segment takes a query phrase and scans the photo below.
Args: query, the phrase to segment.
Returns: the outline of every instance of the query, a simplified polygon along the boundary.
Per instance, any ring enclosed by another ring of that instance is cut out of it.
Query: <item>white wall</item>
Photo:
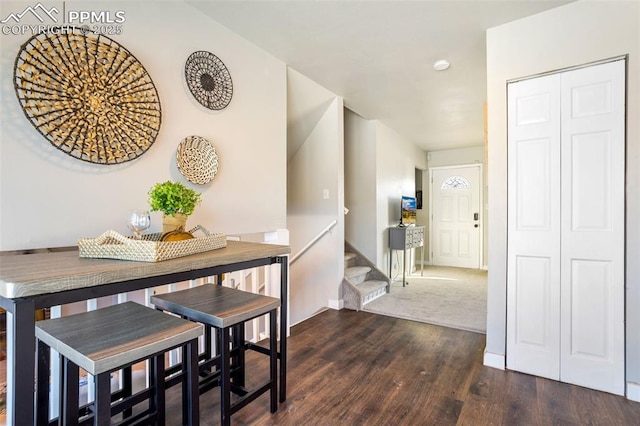
[[[436,167],[478,163],[484,163],[484,146],[476,146],[478,147],[461,148],[457,149],[434,151],[429,151],[427,155],[428,163],[429,168]]]
[[[127,232],[124,220],[127,209],[147,207],[147,192],[154,183],[170,179],[187,182],[177,170],[175,156],[177,145],[187,135],[200,135],[214,143],[220,162],[218,174],[210,185],[188,185],[203,193],[203,202],[189,220],[189,224],[201,224],[213,231],[238,234],[273,230],[286,227],[286,65],[182,2],[134,2],[66,1],[66,9],[125,11],[126,17],[122,34],[110,36],[130,51],[147,69],[159,93],[162,109],[162,126],[153,147],[138,159],[122,165],[108,166],[94,165],[74,159],[53,147],[25,118],[13,90],[13,63],[19,48],[32,34],[0,36],[0,250],[75,245],[78,238],[96,236],[108,229]],[[228,107],[220,111],[207,110],[194,100],[184,82],[184,64],[188,56],[196,50],[207,50],[219,57],[229,69],[234,85],[233,97]],[[1,3],[0,15],[21,11],[34,2],[6,2]],[[153,214],[152,230],[160,230],[160,214]]]
[[[347,241],[372,261],[386,275],[389,270],[388,228],[399,224],[400,214],[400,200],[402,195],[414,195],[416,187],[415,176],[415,169],[427,170],[426,152],[400,136],[393,130],[376,120],[368,120],[348,110],[345,114],[345,176],[346,206],[351,210],[347,216],[346,229]],[[392,275],[395,276],[402,261],[401,256],[393,266]]]
[[[291,324],[296,324],[329,307],[340,308],[340,287],[344,270],[344,215],[342,211],[344,204],[344,151],[343,104],[341,99],[294,70],[289,69],[288,85],[289,111],[289,128],[298,130],[289,134],[288,144],[295,147],[288,163],[287,188],[287,224],[289,229],[292,257],[296,255],[333,221],[337,221],[337,225],[291,265],[290,308]],[[319,108],[325,108],[319,115]]]
[[[428,168],[480,163],[484,166],[485,156],[485,151],[482,145],[477,147],[473,147],[447,150],[433,151],[428,152],[427,156]],[[483,259],[485,264],[480,267],[486,267],[488,252],[488,237],[487,214],[486,208],[488,196],[487,183],[485,180],[486,172],[481,175],[483,190],[483,213],[482,218],[483,240]],[[425,187],[423,197],[426,197],[427,203],[425,208],[428,213],[429,209],[428,202],[429,198],[429,174],[425,173],[423,184]],[[429,240],[429,218],[427,214],[425,217],[426,234],[425,236],[427,244]],[[429,256],[425,255],[425,259],[429,259]]]
[[[377,204],[376,189],[376,168],[375,122],[365,119],[348,109],[345,109],[345,206],[350,210],[345,219],[345,239],[370,260],[375,261],[377,256],[376,219]]]
[[[622,55],[629,55],[627,90],[627,158],[626,179],[627,183],[626,264],[626,307],[627,383],[636,400],[640,400],[640,309],[640,244],[640,141],[640,3],[635,1],[608,1],[604,2],[578,1],[540,14],[491,29],[487,33],[489,164],[489,262],[487,340],[485,362],[498,367],[504,366],[506,319],[507,166],[507,141],[506,84],[508,80],[578,65]]]
[[[415,177],[416,168],[423,170],[427,168],[427,153],[399,135],[393,130],[376,120],[368,120],[348,110],[345,114],[345,191],[346,205],[350,210],[347,216],[346,229],[347,241],[368,258],[386,275],[389,271],[389,227],[398,225],[400,218],[400,196],[405,195],[415,195],[416,186]],[[401,259],[393,264],[392,276],[399,273],[398,267],[403,264]]]
[[[400,201],[402,195],[415,196],[415,168],[426,170],[426,152],[403,138],[393,130],[376,120],[375,136],[376,140],[376,156],[377,220],[376,225],[377,257],[374,261],[380,270],[388,272],[389,266],[388,227],[398,225],[400,217]],[[397,266],[402,264],[402,260],[393,264],[392,277],[397,273]]]

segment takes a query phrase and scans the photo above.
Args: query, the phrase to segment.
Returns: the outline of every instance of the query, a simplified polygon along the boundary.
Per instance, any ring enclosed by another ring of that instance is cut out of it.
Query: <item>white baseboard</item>
[[[480,268],[483,270],[487,270],[488,272],[488,265],[484,265]]]
[[[637,402],[640,402],[640,385],[639,383],[627,382],[627,399]]]
[[[496,354],[488,352],[485,350],[483,360],[483,364],[486,366],[502,370],[505,370],[505,355],[501,354]]]
[[[340,310],[344,308],[344,300],[342,299],[337,300],[333,299],[329,299],[328,303],[328,307],[335,310]]]

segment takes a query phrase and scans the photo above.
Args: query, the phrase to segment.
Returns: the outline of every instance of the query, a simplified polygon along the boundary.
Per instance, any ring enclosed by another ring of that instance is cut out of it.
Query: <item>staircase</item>
[[[390,286],[390,282],[389,278],[364,256],[349,244],[345,241],[345,265],[344,278],[342,284],[342,295],[344,302],[344,307],[358,311],[363,309],[366,304],[389,292]]]

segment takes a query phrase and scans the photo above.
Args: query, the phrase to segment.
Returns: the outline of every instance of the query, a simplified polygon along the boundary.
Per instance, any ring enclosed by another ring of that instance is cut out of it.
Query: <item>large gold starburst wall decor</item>
[[[72,157],[87,162],[106,165],[118,164],[133,160],[145,153],[155,141],[161,125],[161,107],[158,93],[151,78],[144,67],[126,48],[106,36],[95,34],[90,31],[71,30],[65,32],[36,34],[22,45],[14,63],[14,84],[15,92],[25,115],[34,127],[54,146]]]

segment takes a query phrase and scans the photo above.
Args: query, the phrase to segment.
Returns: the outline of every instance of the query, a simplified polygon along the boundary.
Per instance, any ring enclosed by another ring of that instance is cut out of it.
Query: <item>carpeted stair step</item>
[[[387,283],[383,281],[368,280],[361,283],[356,286],[360,291],[362,293],[363,305],[374,300],[383,295],[386,294]]]
[[[345,268],[347,268],[355,266],[357,255],[353,253],[349,253],[345,252],[344,258],[344,262]]]
[[[354,266],[345,269],[345,276],[352,284],[357,285],[365,281],[367,274],[371,269],[370,267],[362,266]]]

